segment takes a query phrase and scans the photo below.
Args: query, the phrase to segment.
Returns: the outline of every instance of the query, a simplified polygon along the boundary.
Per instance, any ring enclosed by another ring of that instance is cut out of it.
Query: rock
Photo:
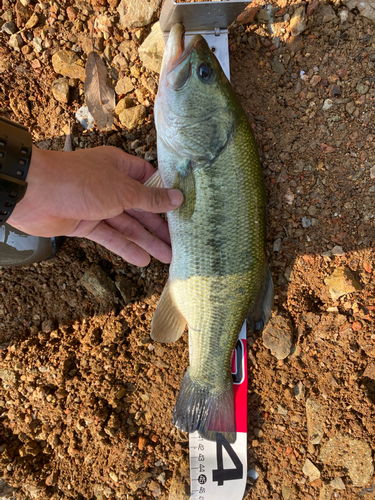
[[[292,330],[287,320],[280,315],[276,315],[271,318],[262,335],[263,339],[263,345],[272,351],[271,352],[278,360],[285,359],[289,355],[292,345]]]
[[[74,22],[76,20],[77,16],[77,10],[72,6],[68,6],[66,9],[66,13],[68,17],[68,19],[72,22]]]
[[[275,55],[272,60],[271,62],[271,66],[274,71],[279,74],[282,75],[285,73],[285,69],[283,65],[280,61],[277,55]]]
[[[319,403],[309,397],[306,401],[307,430],[309,439],[312,444],[319,444],[324,435],[323,424],[325,420],[325,412],[323,407]]]
[[[35,37],[32,42],[36,52],[41,53],[43,49],[42,44],[42,38],[40,37]]]
[[[26,29],[31,29],[35,27],[39,22],[39,18],[37,14],[34,12],[27,22],[25,26]]]
[[[130,488],[133,492],[137,491],[139,488],[144,487],[147,481],[151,476],[152,478],[152,474],[148,472],[142,471],[137,474],[132,478],[127,480],[127,483]]]
[[[334,246],[331,251],[332,255],[340,256],[344,256],[345,254],[342,247],[340,246]]]
[[[281,488],[282,498],[284,500],[294,500],[296,499],[298,494],[297,489],[294,485],[290,485],[282,484]]]
[[[99,302],[106,303],[112,303],[116,301],[116,288],[114,283],[110,277],[104,272],[102,268],[95,264],[94,263],[84,274],[80,281],[81,285],[96,298]]]
[[[369,363],[371,364],[368,364],[363,374],[363,377],[367,377],[372,379],[375,380],[375,364],[373,363]]]
[[[120,482],[119,481],[118,475],[113,471],[110,471],[109,473],[109,477],[116,483]]]
[[[340,267],[335,269],[331,276],[325,279],[324,282],[328,287],[333,301],[335,301],[339,298],[344,295],[362,290],[362,286],[358,282],[351,271],[345,267]]]
[[[176,465],[173,475],[169,491],[169,500],[190,500],[190,471],[189,464],[188,460],[182,458]]]
[[[369,88],[369,86],[361,84],[358,84],[356,88],[358,94],[363,95],[364,95],[368,92]]]
[[[158,85],[155,79],[151,77],[149,78],[142,78],[142,85],[153,94],[156,95],[158,89]]]
[[[334,438],[323,444],[319,458],[325,465],[332,465],[336,468],[343,467],[347,469],[354,487],[363,487],[370,481],[374,472],[374,468],[372,458],[372,451],[369,444],[357,439],[338,433]]]
[[[310,219],[306,217],[303,217],[302,220],[302,226],[303,228],[307,228],[311,226],[311,224],[312,224]]]
[[[119,116],[121,124],[125,126],[129,131],[140,125],[144,122],[145,117],[147,116],[147,112],[146,108],[142,105],[137,105],[137,106],[126,109],[123,110]]]
[[[11,35],[9,40],[8,43],[15,51],[20,51],[20,50],[23,45],[23,40],[20,34],[18,33]]]
[[[134,87],[131,81],[131,78],[127,77],[125,77],[120,79],[117,83],[115,88],[115,92],[119,95],[122,94],[126,94],[130,92],[134,89]]]
[[[290,24],[291,34],[294,38],[295,37],[301,34],[306,28],[306,21],[305,8],[306,7],[302,6],[296,9],[290,21]]]
[[[69,84],[67,79],[65,78],[61,78],[56,80],[52,83],[52,93],[55,99],[59,102],[64,103],[68,103],[69,99]]]
[[[252,23],[260,7],[256,6],[252,6],[250,3],[245,9],[237,18],[237,22],[243,24],[247,24]]]
[[[275,252],[279,252],[281,248],[282,242],[281,238],[277,238],[274,242],[273,247],[273,251]]]
[[[61,50],[52,55],[52,62],[53,68],[56,73],[60,74],[69,78],[82,80],[80,81],[85,82],[85,68],[83,67],[83,63],[74,52],[67,50]]]
[[[305,396],[305,388],[302,382],[300,381],[294,386],[293,391],[295,396],[298,401],[302,400]]]
[[[163,35],[160,28],[160,23],[158,22],[153,25],[150,33],[147,37],[143,43],[139,48],[139,56],[143,64],[147,69],[155,72],[160,73],[162,60],[164,51],[164,44]]]
[[[350,10],[354,10],[352,9],[358,8],[359,11],[361,15],[373,21],[375,21],[375,8],[373,0],[348,0],[344,1],[344,3],[349,9]]]
[[[320,11],[323,17],[323,23],[326,23],[336,18],[336,15],[330,4],[322,4],[321,7]]]
[[[330,482],[330,486],[332,489],[345,490],[346,488],[344,483],[342,479],[340,478],[335,478]]]
[[[370,177],[371,179],[375,179],[375,166],[373,166],[372,168],[371,166],[370,173]]]
[[[132,0],[131,2],[128,0],[121,0],[120,4],[118,5],[117,10],[120,16],[120,24],[125,28],[138,28],[149,25],[152,21],[161,3],[161,0],[148,0],[147,2],[143,0]]]
[[[315,481],[315,480],[320,478],[320,472],[318,468],[308,459],[306,459],[305,463],[302,470],[303,473],[308,476],[311,482]]]
[[[123,98],[118,102],[114,111],[117,116],[121,114],[121,112],[133,106],[134,104],[132,99],[130,98]]]
[[[351,115],[351,113],[352,115],[355,109],[355,104],[354,102],[350,102],[346,104],[346,112]]]
[[[329,485],[325,484],[324,483],[321,489],[320,488],[319,496],[319,500],[330,500],[332,496],[332,490]]]
[[[12,21],[11,21],[4,23],[1,28],[1,32],[2,31],[10,35],[16,33],[17,29],[15,25]]]
[[[319,84],[321,80],[321,76],[319,75],[313,75],[311,79],[310,80],[310,85],[314,87]]]

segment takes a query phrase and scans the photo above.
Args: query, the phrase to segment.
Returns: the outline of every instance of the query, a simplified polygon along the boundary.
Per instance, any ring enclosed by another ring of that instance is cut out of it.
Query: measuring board
[[[221,434],[217,432],[216,442],[207,440],[199,436],[198,432],[189,434],[191,500],[241,500],[245,491],[247,474],[247,387],[248,383],[247,376],[246,337],[246,320],[243,325],[235,348],[232,355],[231,369],[233,381],[236,428],[237,433],[235,443],[231,444]]]
[[[233,380],[236,429],[236,441],[231,445],[220,432],[216,434],[216,441],[210,441],[203,438],[196,432],[189,434],[191,500],[242,500],[245,492],[247,473],[247,365],[246,346],[246,320],[243,325],[235,348],[232,355],[231,368]],[[166,43],[171,27],[177,23],[182,23],[185,28],[185,47],[195,34],[201,34],[205,39],[217,58],[226,76],[230,79],[229,53],[228,42],[228,27],[249,4],[249,0],[244,0],[178,3],[172,0],[165,0],[160,17],[160,26]],[[192,352],[190,344],[190,357]]]

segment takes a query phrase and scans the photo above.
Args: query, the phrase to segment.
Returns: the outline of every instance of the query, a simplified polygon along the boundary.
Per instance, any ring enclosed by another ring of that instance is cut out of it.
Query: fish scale
[[[261,306],[261,314],[254,318],[255,324],[262,318],[265,323],[270,315],[272,288],[265,254],[266,222],[266,203],[263,176],[254,138],[245,114],[219,64],[203,38],[197,34],[185,50],[183,46],[183,28],[177,24],[171,31],[165,53],[155,108],[155,116],[158,138],[158,160],[160,173],[165,187],[182,189],[185,197],[184,204],[178,209],[167,214],[172,244],[172,258],[168,281],[153,318],[151,336],[158,341],[174,341],[181,335],[187,322],[192,346],[191,364],[184,377],[174,411],[173,421],[181,430],[191,432],[197,430],[204,438],[214,440],[217,432],[221,432],[228,442],[234,442],[235,436],[233,389],[230,368],[231,355],[246,315],[258,301]]]

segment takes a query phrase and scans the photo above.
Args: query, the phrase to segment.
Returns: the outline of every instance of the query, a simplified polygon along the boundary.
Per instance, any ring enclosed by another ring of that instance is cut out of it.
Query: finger
[[[118,255],[131,264],[141,267],[147,266],[150,261],[150,257],[147,252],[134,243],[128,240],[118,231],[104,222],[101,222],[85,237],[103,246],[114,253]]]
[[[182,192],[176,189],[154,188],[147,187],[132,179],[128,178],[128,182],[124,185],[122,190],[124,203],[124,210],[132,208],[139,209],[147,212],[158,213],[168,212],[174,210],[183,203],[183,197]]]
[[[171,244],[169,229],[167,221],[160,216],[160,215],[147,212],[132,210],[126,210],[127,215],[128,214],[139,222],[156,236],[163,241],[169,245]]]
[[[125,213],[110,219],[106,219],[106,223],[120,233],[128,240],[133,242],[148,253],[164,263],[169,263],[172,257],[171,248],[168,244],[161,240],[146,229],[139,222],[129,215]]]
[[[145,160],[139,157],[131,155],[122,151],[123,150],[117,150],[121,153],[118,159],[118,170],[128,176],[138,181],[143,184],[155,173],[155,168],[149,163]]]

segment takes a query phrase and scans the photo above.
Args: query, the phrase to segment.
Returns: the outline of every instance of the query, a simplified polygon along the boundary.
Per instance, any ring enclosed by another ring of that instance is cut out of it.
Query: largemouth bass
[[[168,214],[172,246],[172,257],[169,278],[153,316],[151,338],[161,342],[174,342],[181,336],[187,323],[192,345],[191,364],[184,377],[173,415],[173,423],[182,431],[193,432],[197,429],[203,438],[214,440],[217,432],[222,432],[229,442],[234,442],[236,433],[232,381],[230,370],[231,354],[246,316],[251,309],[253,323],[257,329],[267,322],[271,313],[273,288],[265,253],[266,223],[266,200],[263,176],[254,138],[246,117],[219,63],[202,36],[196,35],[185,50],[184,43],[184,27],[178,23],[171,30],[164,55],[158,93],[155,104],[159,171],[164,187],[180,189],[185,196],[183,206]]]

